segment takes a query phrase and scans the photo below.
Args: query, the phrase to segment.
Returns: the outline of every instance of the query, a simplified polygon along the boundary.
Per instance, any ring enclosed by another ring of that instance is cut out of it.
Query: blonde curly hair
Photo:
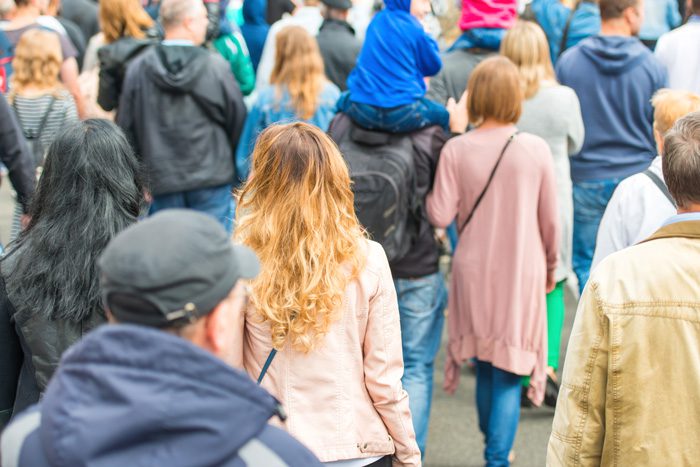
[[[261,133],[252,155],[251,177],[238,196],[236,239],[256,251],[262,265],[261,273],[252,283],[252,302],[263,321],[270,324],[273,348],[280,349],[288,342],[294,349],[304,352],[312,350],[342,313],[343,298],[347,285],[358,276],[366,261],[362,245],[366,236],[354,212],[354,199],[348,169],[336,145],[325,133],[313,125],[299,122],[283,125],[273,125]]]
[[[12,62],[13,73],[10,79],[10,92],[7,100],[13,101],[15,95],[22,92],[25,88],[30,86],[42,89],[58,91],[63,89],[58,78],[63,59],[61,47],[57,33],[38,29],[31,29],[22,34],[15,49],[15,55]]]

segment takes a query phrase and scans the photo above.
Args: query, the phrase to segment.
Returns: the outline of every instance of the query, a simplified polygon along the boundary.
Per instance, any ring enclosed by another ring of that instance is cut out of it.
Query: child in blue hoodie
[[[426,33],[418,19],[422,19],[430,10],[429,0],[385,0],[385,9],[377,14],[368,27],[364,44],[356,66],[348,78],[348,91],[338,100],[338,111],[345,113],[358,125],[370,130],[377,130],[395,133],[408,133],[428,126],[439,125],[449,132],[449,114],[444,107],[425,98],[426,86],[424,78],[438,73],[442,66],[437,42]]]

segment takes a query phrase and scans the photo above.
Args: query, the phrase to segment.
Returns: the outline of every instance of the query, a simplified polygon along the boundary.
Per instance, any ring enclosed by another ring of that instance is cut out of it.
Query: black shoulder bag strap
[[[479,196],[478,196],[473,208],[466,220],[462,224],[459,229],[458,233],[461,234],[469,223],[491,184],[497,169],[498,168],[505,153],[510,144],[515,138],[519,131],[517,131],[511,135],[506,142],[491,172],[488,180],[484,188]]]
[[[675,207],[677,207],[676,203],[669,191],[665,183],[653,172],[649,168],[642,173],[645,175],[651,180],[666,197],[671,203]]]
[[[257,380],[257,384],[260,385],[264,378],[277,352],[277,350],[273,348],[268,356],[267,360],[264,364],[262,369]]]
[[[572,20],[576,12],[580,6],[582,2],[579,0],[574,8],[572,8],[568,16],[563,32],[557,57],[561,56],[566,49],[566,45],[568,41],[569,32]]]

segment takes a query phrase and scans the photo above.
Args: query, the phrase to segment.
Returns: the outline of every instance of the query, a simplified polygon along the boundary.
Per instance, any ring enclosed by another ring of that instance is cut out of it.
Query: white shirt
[[[276,50],[276,35],[284,28],[288,26],[300,26],[307,30],[312,36],[316,36],[323,20],[319,7],[304,6],[299,8],[297,12],[292,16],[286,16],[276,22],[270,27],[263,50],[256,74],[256,89],[260,90],[269,85],[270,76],[274,66]]]
[[[686,25],[662,35],[657,44],[655,51],[655,55],[667,68],[669,75],[669,84],[672,89],[689,91],[700,94],[700,21],[693,17]]]
[[[350,459],[323,463],[325,467],[364,467],[379,460],[384,456],[377,456],[379,457],[374,457],[355,459]]]
[[[676,208],[646,174],[639,173],[622,181],[615,190],[608,204],[600,224],[597,236],[596,247],[591,269],[592,271],[606,256],[635,244],[647,238],[662,226],[664,222],[676,213]],[[661,165],[661,157],[655,157],[649,169],[663,180]]]

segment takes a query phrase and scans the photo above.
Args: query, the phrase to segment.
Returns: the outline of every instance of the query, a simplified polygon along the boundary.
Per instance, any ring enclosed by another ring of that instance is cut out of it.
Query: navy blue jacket
[[[287,433],[266,423],[280,410],[278,402],[243,373],[228,366],[224,362],[184,340],[159,330],[131,325],[105,325],[91,333],[67,352],[47,389],[43,401],[16,418],[2,436],[2,466],[59,467],[97,465],[104,467],[122,467],[134,465],[175,467],[180,466],[321,466],[315,456]]]
[[[579,98],[586,133],[582,150],[571,158],[571,174],[574,182],[623,178],[645,170],[657,153],[653,133],[653,111],[650,101],[656,91],[668,85],[667,70],[637,38],[617,36],[594,36],[586,39],[564,53],[557,64],[556,71],[560,83],[574,89]]]
[[[385,0],[386,8],[375,16],[370,24],[355,68],[350,75],[347,82],[351,95],[351,101],[386,108],[390,108],[408,104],[423,97],[426,92],[424,77],[433,76],[439,72],[442,65],[437,42],[428,35],[416,18],[409,13],[411,0]]]
[[[270,27],[265,20],[266,8],[266,0],[243,0],[242,12],[244,23],[239,27],[246,43],[254,69],[256,70],[260,61],[263,49]]]

